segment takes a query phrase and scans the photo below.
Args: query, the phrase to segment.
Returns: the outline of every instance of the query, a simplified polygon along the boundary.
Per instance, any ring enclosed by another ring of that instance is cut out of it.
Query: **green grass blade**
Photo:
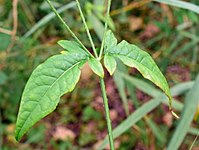
[[[143,105],[139,108],[125,120],[118,126],[113,130],[113,137],[115,138],[119,136],[129,129],[132,126],[142,118],[148,113],[155,108],[160,104],[160,102],[159,98],[157,98],[152,100],[151,100],[145,104]],[[108,143],[108,138],[106,137],[102,144],[99,148],[99,150],[102,150]]]
[[[191,134],[197,136],[198,136],[199,132],[199,129],[198,128],[194,128],[192,127],[188,130],[189,134]]]
[[[128,102],[127,97],[125,91],[125,87],[126,89],[125,83],[123,79],[118,72],[119,71],[116,71],[113,77],[114,79],[114,81],[118,90],[120,96],[122,100],[126,115],[129,115]]]
[[[136,123],[142,118],[149,112],[155,108],[165,99],[164,101],[166,101],[166,96],[163,94],[151,100],[140,107],[126,119],[113,130],[113,134],[114,138],[116,138],[120,135],[124,133],[126,131]],[[189,86],[185,86],[185,88],[182,89],[178,87],[181,87],[185,85],[186,84],[179,84],[182,86],[177,85],[171,88],[171,93],[175,94],[175,96],[180,95],[182,91],[183,94],[186,87],[187,89],[186,90],[190,89],[190,87]],[[106,137],[101,145],[100,144],[99,150],[102,150],[108,143],[108,138]],[[176,88],[177,87],[179,88]],[[178,90],[180,91],[177,91]]]
[[[158,89],[157,89],[152,85],[151,85],[146,82],[142,80],[131,76],[122,72],[119,72],[119,75],[123,77],[128,83],[130,83],[140,90],[153,97],[156,97],[160,95],[161,94],[163,93]]]
[[[185,101],[185,105],[182,116],[179,123],[177,128],[169,144],[168,149],[169,150],[177,150],[180,146],[188,131],[191,123],[193,119],[195,112],[199,103],[199,98],[198,100],[199,94],[199,76],[198,76],[194,85],[187,95]]]
[[[37,31],[37,30],[46,24],[49,23],[52,19],[56,17],[57,16],[53,13],[55,12],[53,12],[49,13],[49,14],[45,16],[39,21],[27,32],[25,34],[23,37],[23,38],[27,38]],[[63,6],[57,10],[58,13],[62,13],[67,10],[76,6],[76,3],[74,2],[70,2],[70,3]]]
[[[166,142],[166,138],[164,132],[162,132],[160,128],[158,126],[153,120],[148,117],[145,117],[145,120],[148,125],[157,139],[157,140],[161,142],[162,144]]]
[[[189,2],[187,2],[179,0],[154,0],[154,1],[166,4],[177,7],[189,10],[194,12],[198,14],[199,14],[199,6],[196,5]]]

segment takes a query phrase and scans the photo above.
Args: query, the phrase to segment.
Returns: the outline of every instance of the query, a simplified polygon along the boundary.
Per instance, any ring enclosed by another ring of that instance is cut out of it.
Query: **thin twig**
[[[75,34],[66,23],[59,14],[52,4],[51,4],[50,0],[47,0],[47,1],[50,6],[52,10],[60,21],[64,26],[67,30],[72,36],[82,47],[92,58],[93,56],[87,49],[83,44],[78,38]]]
[[[25,14],[26,14],[28,21],[29,19],[30,24],[35,24],[35,20],[34,16],[31,11],[31,10],[27,4],[24,0],[20,0],[19,3],[20,4],[21,4],[22,9],[23,9]]]
[[[11,50],[15,43],[17,30],[18,24],[18,13],[17,8],[18,4],[18,0],[13,0],[13,4],[12,2],[13,8],[13,28],[12,33],[11,42],[6,51],[9,52]]]
[[[199,131],[198,133],[190,147],[189,150],[193,150],[192,149],[195,143],[199,136]]]
[[[111,2],[113,0],[108,0],[108,5],[106,15],[105,27],[104,32],[103,38],[100,50],[100,53],[98,58],[101,59],[103,52],[104,45],[106,33],[108,24],[108,20],[110,16],[110,12]]]
[[[93,41],[89,30],[87,24],[85,20],[85,18],[81,9],[81,7],[79,1],[80,0],[76,0],[77,6],[79,10],[80,14],[81,17],[86,30],[88,37],[92,47],[93,51],[95,55],[95,57],[98,57],[97,50],[96,52],[95,46]]]
[[[11,35],[12,33],[12,31],[2,28],[0,28],[0,32],[6,34]]]
[[[112,16],[117,15],[123,12],[129,11],[133,9],[138,8],[142,6],[147,4],[148,3],[152,1],[153,0],[144,0],[137,2],[133,2],[130,4],[122,8],[121,8],[111,11],[110,15]]]

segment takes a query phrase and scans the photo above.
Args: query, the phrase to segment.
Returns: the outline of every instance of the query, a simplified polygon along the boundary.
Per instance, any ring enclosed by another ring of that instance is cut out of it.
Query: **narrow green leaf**
[[[48,23],[57,16],[52,12],[50,13],[45,16],[40,20],[29,30],[25,34],[23,37],[23,39],[27,38],[37,31],[39,29]],[[67,10],[76,6],[76,2],[73,1],[69,3],[65,5],[64,5],[58,9],[57,10],[58,13],[60,14]]]
[[[158,140],[162,143],[160,144],[164,144],[166,142],[166,138],[165,133],[161,131],[160,127],[150,118],[149,117],[145,117],[145,120],[148,125],[157,139]]]
[[[93,71],[94,73],[103,78],[104,76],[104,71],[102,65],[99,60],[98,60],[95,58],[90,58],[88,62],[89,64],[89,65]]]
[[[126,93],[126,87],[125,82],[118,72],[119,71],[116,71],[113,77],[114,77],[114,81],[118,90],[120,96],[122,100],[125,112],[128,117],[129,114],[128,101]]]
[[[113,74],[116,68],[116,61],[114,57],[107,55],[105,55],[104,58],[104,63],[105,67],[108,71],[110,74],[110,75],[114,75]]]
[[[92,26],[95,32],[100,40],[101,42],[103,38],[104,27],[104,23],[103,25],[102,23],[94,13],[92,13],[88,15],[88,20],[89,22]]]
[[[25,87],[22,97],[19,111],[16,125],[15,134],[16,140],[20,140],[23,135],[38,121],[53,111],[56,107],[59,101],[60,97],[64,94],[73,90],[80,77],[80,73],[79,64],[86,61],[88,59],[86,55],[79,53],[74,53],[66,55],[66,54],[57,55],[50,58],[42,64],[37,67],[33,72],[28,81]]]
[[[199,103],[199,76],[198,76],[194,85],[192,88],[186,96],[185,101],[185,105],[182,116],[180,120],[177,128],[169,144],[168,149],[169,150],[177,150],[180,146],[188,131],[189,131],[190,125],[194,117],[194,115],[196,111],[197,107]]]
[[[132,114],[120,124],[113,130],[113,135],[114,139],[116,138],[126,131],[137,122],[144,116],[159,105],[160,104],[160,100],[161,99],[157,98],[155,99],[154,99],[148,102],[140,107]],[[105,148],[105,147],[108,143],[108,137],[106,137],[103,142],[98,149],[99,150],[101,150]]]
[[[199,14],[199,6],[196,5],[192,3],[183,1],[181,0],[154,0],[154,1],[166,4],[173,6],[180,7],[178,8],[183,8],[194,12],[198,14]]]
[[[58,44],[63,48],[69,52],[73,52],[77,53],[81,52],[79,53],[85,53],[83,54],[90,55],[85,51],[84,51],[78,43],[74,41],[63,40],[59,40],[61,41],[58,41]]]
[[[126,65],[132,67],[136,68],[143,76],[145,78],[151,81],[161,89],[163,90],[168,97],[170,101],[170,106],[171,104],[171,99],[172,99],[169,88],[168,84],[164,76],[161,72],[156,64],[150,55],[136,46],[125,41],[123,41],[116,46],[110,49],[109,48],[108,54],[118,58]]]

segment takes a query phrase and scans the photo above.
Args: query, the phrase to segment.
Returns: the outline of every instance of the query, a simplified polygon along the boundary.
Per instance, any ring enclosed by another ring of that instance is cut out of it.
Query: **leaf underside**
[[[16,125],[15,134],[16,140],[20,140],[23,135],[38,121],[53,111],[56,107],[59,101],[60,97],[64,94],[73,90],[80,77],[81,70],[80,72],[79,66],[87,60],[87,56],[85,54],[77,53],[70,54],[64,54],[54,56],[50,58],[42,64],[37,67],[33,72],[28,81],[24,90],[22,97]]]

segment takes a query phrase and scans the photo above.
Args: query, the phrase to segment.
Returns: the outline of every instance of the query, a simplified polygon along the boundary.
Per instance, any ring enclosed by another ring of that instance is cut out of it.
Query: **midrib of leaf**
[[[61,74],[52,84],[45,92],[41,97],[45,96],[46,94],[49,90],[50,89],[51,89],[60,78],[66,74],[64,73],[68,73],[67,72],[75,67],[83,61],[85,60],[82,60],[78,62],[73,65]],[[34,108],[33,111],[31,111],[26,119],[22,125],[21,128],[18,133],[16,137],[18,138],[18,136],[22,130],[27,121],[32,113],[34,112],[36,108],[40,103],[40,101],[37,103],[36,103]]]

